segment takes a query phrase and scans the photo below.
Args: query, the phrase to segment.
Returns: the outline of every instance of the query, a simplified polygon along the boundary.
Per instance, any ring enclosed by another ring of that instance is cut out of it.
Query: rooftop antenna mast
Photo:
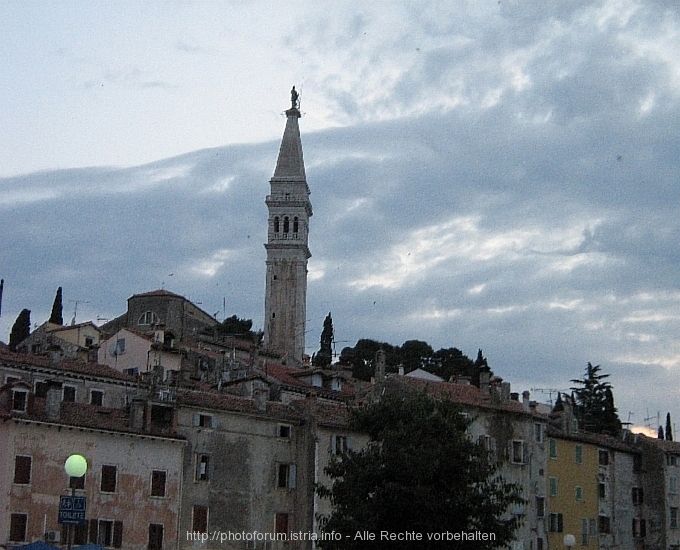
[[[78,304],[88,304],[89,302],[90,301],[78,300],[69,300],[70,303],[74,303],[75,304],[73,317],[71,321],[71,326],[73,326],[76,324],[76,320]]]
[[[0,315],[1,317],[2,304],[2,300],[4,284],[4,279],[0,279]]]
[[[566,393],[566,390],[559,389],[553,388],[531,388],[531,392],[537,392],[545,394],[548,394],[549,398],[549,402],[552,407],[554,405],[553,400],[553,394],[558,395],[561,393]]]

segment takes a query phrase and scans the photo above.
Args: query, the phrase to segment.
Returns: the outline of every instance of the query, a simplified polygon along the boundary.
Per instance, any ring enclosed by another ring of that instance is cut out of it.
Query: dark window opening
[[[289,533],[289,514],[285,513],[276,513],[275,522],[275,533]]]
[[[173,423],[173,409],[169,407],[157,405],[152,405],[151,410],[151,426],[158,428],[171,428]]]
[[[278,464],[277,483],[278,488],[285,488],[294,489],[296,486],[296,466],[292,464]]]
[[[164,497],[166,494],[166,472],[164,471],[152,470],[151,492],[151,496],[160,497]]]
[[[600,465],[604,466],[609,465],[609,452],[606,450],[602,450],[602,449],[598,451],[598,459],[599,465]]]
[[[16,456],[15,459],[14,484],[29,484],[31,479],[31,466],[32,460],[30,456]]]
[[[279,434],[278,432],[279,437],[284,438],[290,438],[291,436],[291,427],[286,425],[279,425]]]
[[[41,398],[46,398],[47,394],[48,384],[45,382],[40,381],[35,383],[35,396]]]
[[[27,392],[23,391],[14,391],[13,393],[12,410],[15,411],[25,412],[27,407]]]
[[[289,218],[287,215],[286,217],[284,217],[283,227],[283,231],[284,233],[288,233],[290,229],[290,225]]]
[[[110,465],[103,465],[101,472],[101,486],[100,488],[102,492],[114,493],[116,491],[116,487],[117,467]]]
[[[103,404],[103,400],[104,392],[100,390],[92,390],[90,396],[90,404],[93,405],[98,406],[102,406]]]
[[[9,540],[13,542],[23,542],[26,540],[27,514],[17,513],[12,513],[10,521],[10,533]]]
[[[205,506],[193,505],[192,531],[197,532],[206,533],[208,529],[208,508]]]
[[[196,481],[205,481],[209,479],[209,465],[210,459],[209,455],[203,454],[197,455],[196,474]]]
[[[299,227],[299,222],[298,217],[294,217],[293,222],[293,231],[294,233],[298,233]]]
[[[76,398],[76,388],[71,386],[64,386],[63,389],[63,401],[66,402],[75,402]]]
[[[163,532],[164,528],[162,524],[149,524],[148,543],[147,550],[162,550],[163,546]]]
[[[606,516],[599,516],[598,521],[599,532],[602,534],[609,534],[611,531],[611,525],[610,518]]]
[[[642,505],[644,500],[644,498],[643,489],[639,487],[633,487],[632,490],[632,500],[634,505]]]
[[[280,229],[280,223],[279,218],[278,216],[274,218],[274,233],[279,233]]]

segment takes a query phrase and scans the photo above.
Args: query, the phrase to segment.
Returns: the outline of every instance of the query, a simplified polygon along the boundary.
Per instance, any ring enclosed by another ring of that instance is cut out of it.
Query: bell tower
[[[267,251],[264,332],[264,346],[272,350],[284,354],[284,360],[288,363],[301,362],[305,347],[307,263],[311,255],[308,244],[309,219],[312,215],[312,207],[309,199],[310,191],[306,179],[298,120],[301,116],[299,109],[299,97],[294,86],[291,92],[291,108],[286,111],[287,120],[273,177],[270,179],[271,193],[265,198],[269,213],[268,222],[268,238],[265,247]]]

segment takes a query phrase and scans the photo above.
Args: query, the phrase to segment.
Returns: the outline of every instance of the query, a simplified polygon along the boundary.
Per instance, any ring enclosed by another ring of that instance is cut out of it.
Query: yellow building
[[[598,549],[598,532],[608,527],[599,525],[599,486],[598,482],[599,458],[598,446],[574,435],[568,436],[551,431],[548,443],[549,447],[548,451],[547,470],[548,484],[547,509],[549,532],[548,549],[565,549],[564,536],[568,534],[574,535],[576,543],[574,547]]]

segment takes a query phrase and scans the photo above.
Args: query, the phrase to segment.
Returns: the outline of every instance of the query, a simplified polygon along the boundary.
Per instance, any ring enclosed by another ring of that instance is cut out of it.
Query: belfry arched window
[[[158,316],[152,311],[147,311],[140,316],[138,323],[140,325],[154,325],[158,324],[159,320]]]
[[[274,233],[278,233],[280,231],[280,227],[279,218],[277,215],[274,219]]]
[[[289,222],[289,218],[287,215],[285,218],[284,216],[283,227],[283,231],[284,233],[288,233],[290,231]]]
[[[294,217],[293,222],[293,231],[294,233],[298,233],[299,226],[299,222],[298,217]]]

